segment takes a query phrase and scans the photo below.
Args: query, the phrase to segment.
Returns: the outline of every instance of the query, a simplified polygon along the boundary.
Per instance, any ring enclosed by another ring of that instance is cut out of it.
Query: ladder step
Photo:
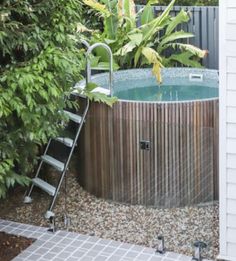
[[[84,98],[82,99],[87,99],[87,96],[82,93],[79,93],[75,87],[74,89],[71,93],[71,95],[73,95],[77,97]]]
[[[40,157],[42,158],[41,159],[45,162],[52,166],[59,171],[61,171],[61,173],[64,169],[64,163],[59,161],[56,159],[48,155],[44,155]]]
[[[49,194],[49,195],[54,196],[55,194],[56,188],[51,185],[48,183],[39,178],[33,178],[32,181],[33,184]]]
[[[81,123],[82,119],[82,117],[76,114],[72,113],[68,111],[64,111],[66,110],[62,111],[69,117],[69,119],[77,123]]]
[[[64,137],[58,137],[54,139],[62,143],[68,147],[72,147],[73,146],[73,142],[74,142],[72,139]]]
[[[101,87],[97,87],[91,91],[94,93],[95,92],[101,93],[106,95],[110,95],[110,91],[111,90],[107,89]]]
[[[87,96],[81,93],[78,93],[77,96],[81,97],[79,98],[87,99]]]

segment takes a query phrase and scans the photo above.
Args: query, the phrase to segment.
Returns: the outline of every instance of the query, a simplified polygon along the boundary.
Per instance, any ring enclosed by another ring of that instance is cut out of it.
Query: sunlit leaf
[[[186,12],[182,9],[176,16],[171,19],[171,21],[167,27],[165,34],[168,35],[173,32],[178,25],[184,23],[188,22],[190,18],[189,17],[188,13]]]
[[[188,39],[193,37],[195,36],[191,33],[187,33],[183,31],[178,31],[176,32],[175,32],[169,35],[163,37],[162,41],[160,42],[158,47],[158,51],[161,51],[162,50],[164,45],[168,43],[173,42],[177,40],[184,39]]]
[[[144,8],[142,13],[141,16],[141,24],[144,25],[150,22],[154,19],[154,15],[153,8],[150,4],[147,4]]]
[[[106,9],[106,5],[100,4],[98,1],[94,0],[83,0],[84,4],[85,4],[96,10],[102,14],[106,17],[109,17],[111,14],[107,8]]]
[[[193,54],[187,51],[179,54],[174,54],[172,55],[167,59],[166,60],[167,65],[168,63],[171,64],[171,62],[179,62],[179,63],[184,65],[190,67],[202,68],[202,66],[199,62],[199,61],[192,59],[193,58]]]
[[[207,50],[203,50],[195,46],[189,44],[177,43],[172,43],[174,44],[170,44],[169,46],[175,49],[178,49],[182,51],[187,51],[200,58],[203,58],[207,56],[208,52]]]
[[[139,45],[141,44],[143,37],[142,33],[136,33],[128,35],[129,39],[138,46]]]
[[[118,55],[123,56],[127,54],[133,50],[136,46],[137,45],[133,42],[131,41],[129,42],[116,52],[115,55]]]

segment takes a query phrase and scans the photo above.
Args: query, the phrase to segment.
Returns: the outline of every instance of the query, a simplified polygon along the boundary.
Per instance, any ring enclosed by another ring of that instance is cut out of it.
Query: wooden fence
[[[213,69],[218,69],[219,55],[219,45],[218,41],[219,37],[219,18],[218,7],[194,7],[190,6],[186,7],[176,6],[171,13],[171,15],[176,15],[182,8],[190,13],[191,20],[186,24],[182,24],[180,28],[195,35],[195,37],[188,42],[202,49],[210,51],[209,52],[208,56],[204,59],[203,64],[206,68]],[[161,11],[162,11],[166,8],[162,6],[157,6],[153,8],[156,15]],[[143,7],[141,5],[137,5],[137,11]]]

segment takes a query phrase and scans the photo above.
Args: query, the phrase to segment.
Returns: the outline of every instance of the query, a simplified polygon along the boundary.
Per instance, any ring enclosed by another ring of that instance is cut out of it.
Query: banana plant
[[[93,31],[92,36],[92,41],[95,42],[99,41],[108,44],[111,48],[115,57],[116,63],[122,68],[129,68],[153,65],[153,72],[156,77],[158,82],[162,82],[161,75],[161,68],[165,66],[172,66],[177,63],[192,67],[201,67],[200,60],[206,56],[207,51],[199,48],[188,43],[188,40],[195,35],[178,29],[178,26],[189,21],[189,14],[182,9],[174,18],[170,14],[176,0],[172,0],[163,12],[155,18],[152,5],[158,3],[158,0],[149,0],[146,6],[138,12],[135,11],[135,7],[134,0],[83,0],[84,3],[98,12],[102,16],[104,24],[104,32]],[[97,50],[96,54],[100,57],[102,61],[107,61],[108,57],[104,54],[102,50]],[[137,21],[142,22],[139,27]],[[167,56],[166,53],[172,53]]]

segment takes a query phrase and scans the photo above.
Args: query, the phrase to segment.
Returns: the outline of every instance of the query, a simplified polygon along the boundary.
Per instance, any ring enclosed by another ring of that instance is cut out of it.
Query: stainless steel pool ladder
[[[63,113],[66,114],[70,121],[73,121],[77,126],[77,130],[75,135],[73,139],[66,137],[58,137],[50,139],[43,154],[40,158],[40,162],[34,178],[33,177],[31,186],[27,192],[27,194],[24,198],[24,203],[31,203],[32,201],[31,195],[35,186],[38,187],[49,194],[52,198],[50,205],[45,215],[45,219],[53,219],[55,215],[52,211],[57,197],[63,181],[67,172],[70,161],[76,145],[87,114],[89,107],[89,99],[82,94],[75,94],[86,100],[86,104],[82,115],[78,115],[69,111],[64,110]],[[109,53],[110,57],[110,68],[109,87],[111,93],[112,87],[112,53],[110,49],[107,45],[101,43],[95,44],[91,46],[87,42],[83,40],[82,43],[88,48],[87,55],[87,72],[86,83],[91,82],[91,67],[90,63],[89,56],[93,49],[99,46],[103,46]],[[42,167],[44,163],[45,163],[51,166],[60,173],[60,176],[57,185],[55,187],[39,177],[40,176]],[[52,143],[52,139],[53,140],[62,144],[70,149],[67,159],[63,162],[47,154]]]
[[[24,198],[24,203],[31,203],[32,201],[31,195],[35,186],[38,187],[50,195],[52,199],[49,207],[45,214],[45,218],[50,220],[54,219],[55,213],[54,215],[53,209],[57,197],[63,181],[67,172],[69,164],[80,134],[83,125],[89,108],[89,99],[83,95],[75,94],[83,98],[81,99],[86,99],[86,105],[84,110],[81,116],[65,110],[62,112],[67,115],[70,121],[73,121],[77,126],[77,130],[75,135],[73,139],[66,137],[57,137],[49,140],[49,141],[43,154],[40,158],[40,162],[35,176],[32,180],[32,184],[28,191],[26,196]],[[52,143],[52,140],[61,143],[65,146],[70,148],[68,156],[65,162],[62,162],[51,156],[47,154],[50,147]],[[59,172],[60,176],[56,188],[44,180],[40,178],[41,170],[44,163],[45,163],[51,166]],[[81,42],[89,49],[90,46],[85,40]]]
[[[32,184],[27,194],[24,199],[24,203],[31,203],[32,201],[31,195],[34,187],[38,187],[49,194],[52,198],[50,205],[45,215],[45,218],[48,219],[54,218],[54,214],[52,210],[54,206],[57,197],[63,181],[67,172],[69,164],[80,134],[83,125],[89,108],[89,100],[85,97],[81,95],[81,98],[85,99],[86,103],[85,108],[81,116],[72,112],[64,110],[63,112],[69,119],[71,121],[75,123],[77,127],[76,135],[72,138],[66,137],[61,137],[51,138],[49,141],[43,154],[40,158],[40,162],[35,176],[32,180]],[[39,177],[40,176],[42,167],[44,163],[45,163],[51,166],[60,173],[60,176],[57,185],[55,187]],[[50,147],[52,143],[52,139],[53,140],[60,143],[64,146],[70,148],[67,159],[63,162],[60,161],[52,156],[47,154]]]

